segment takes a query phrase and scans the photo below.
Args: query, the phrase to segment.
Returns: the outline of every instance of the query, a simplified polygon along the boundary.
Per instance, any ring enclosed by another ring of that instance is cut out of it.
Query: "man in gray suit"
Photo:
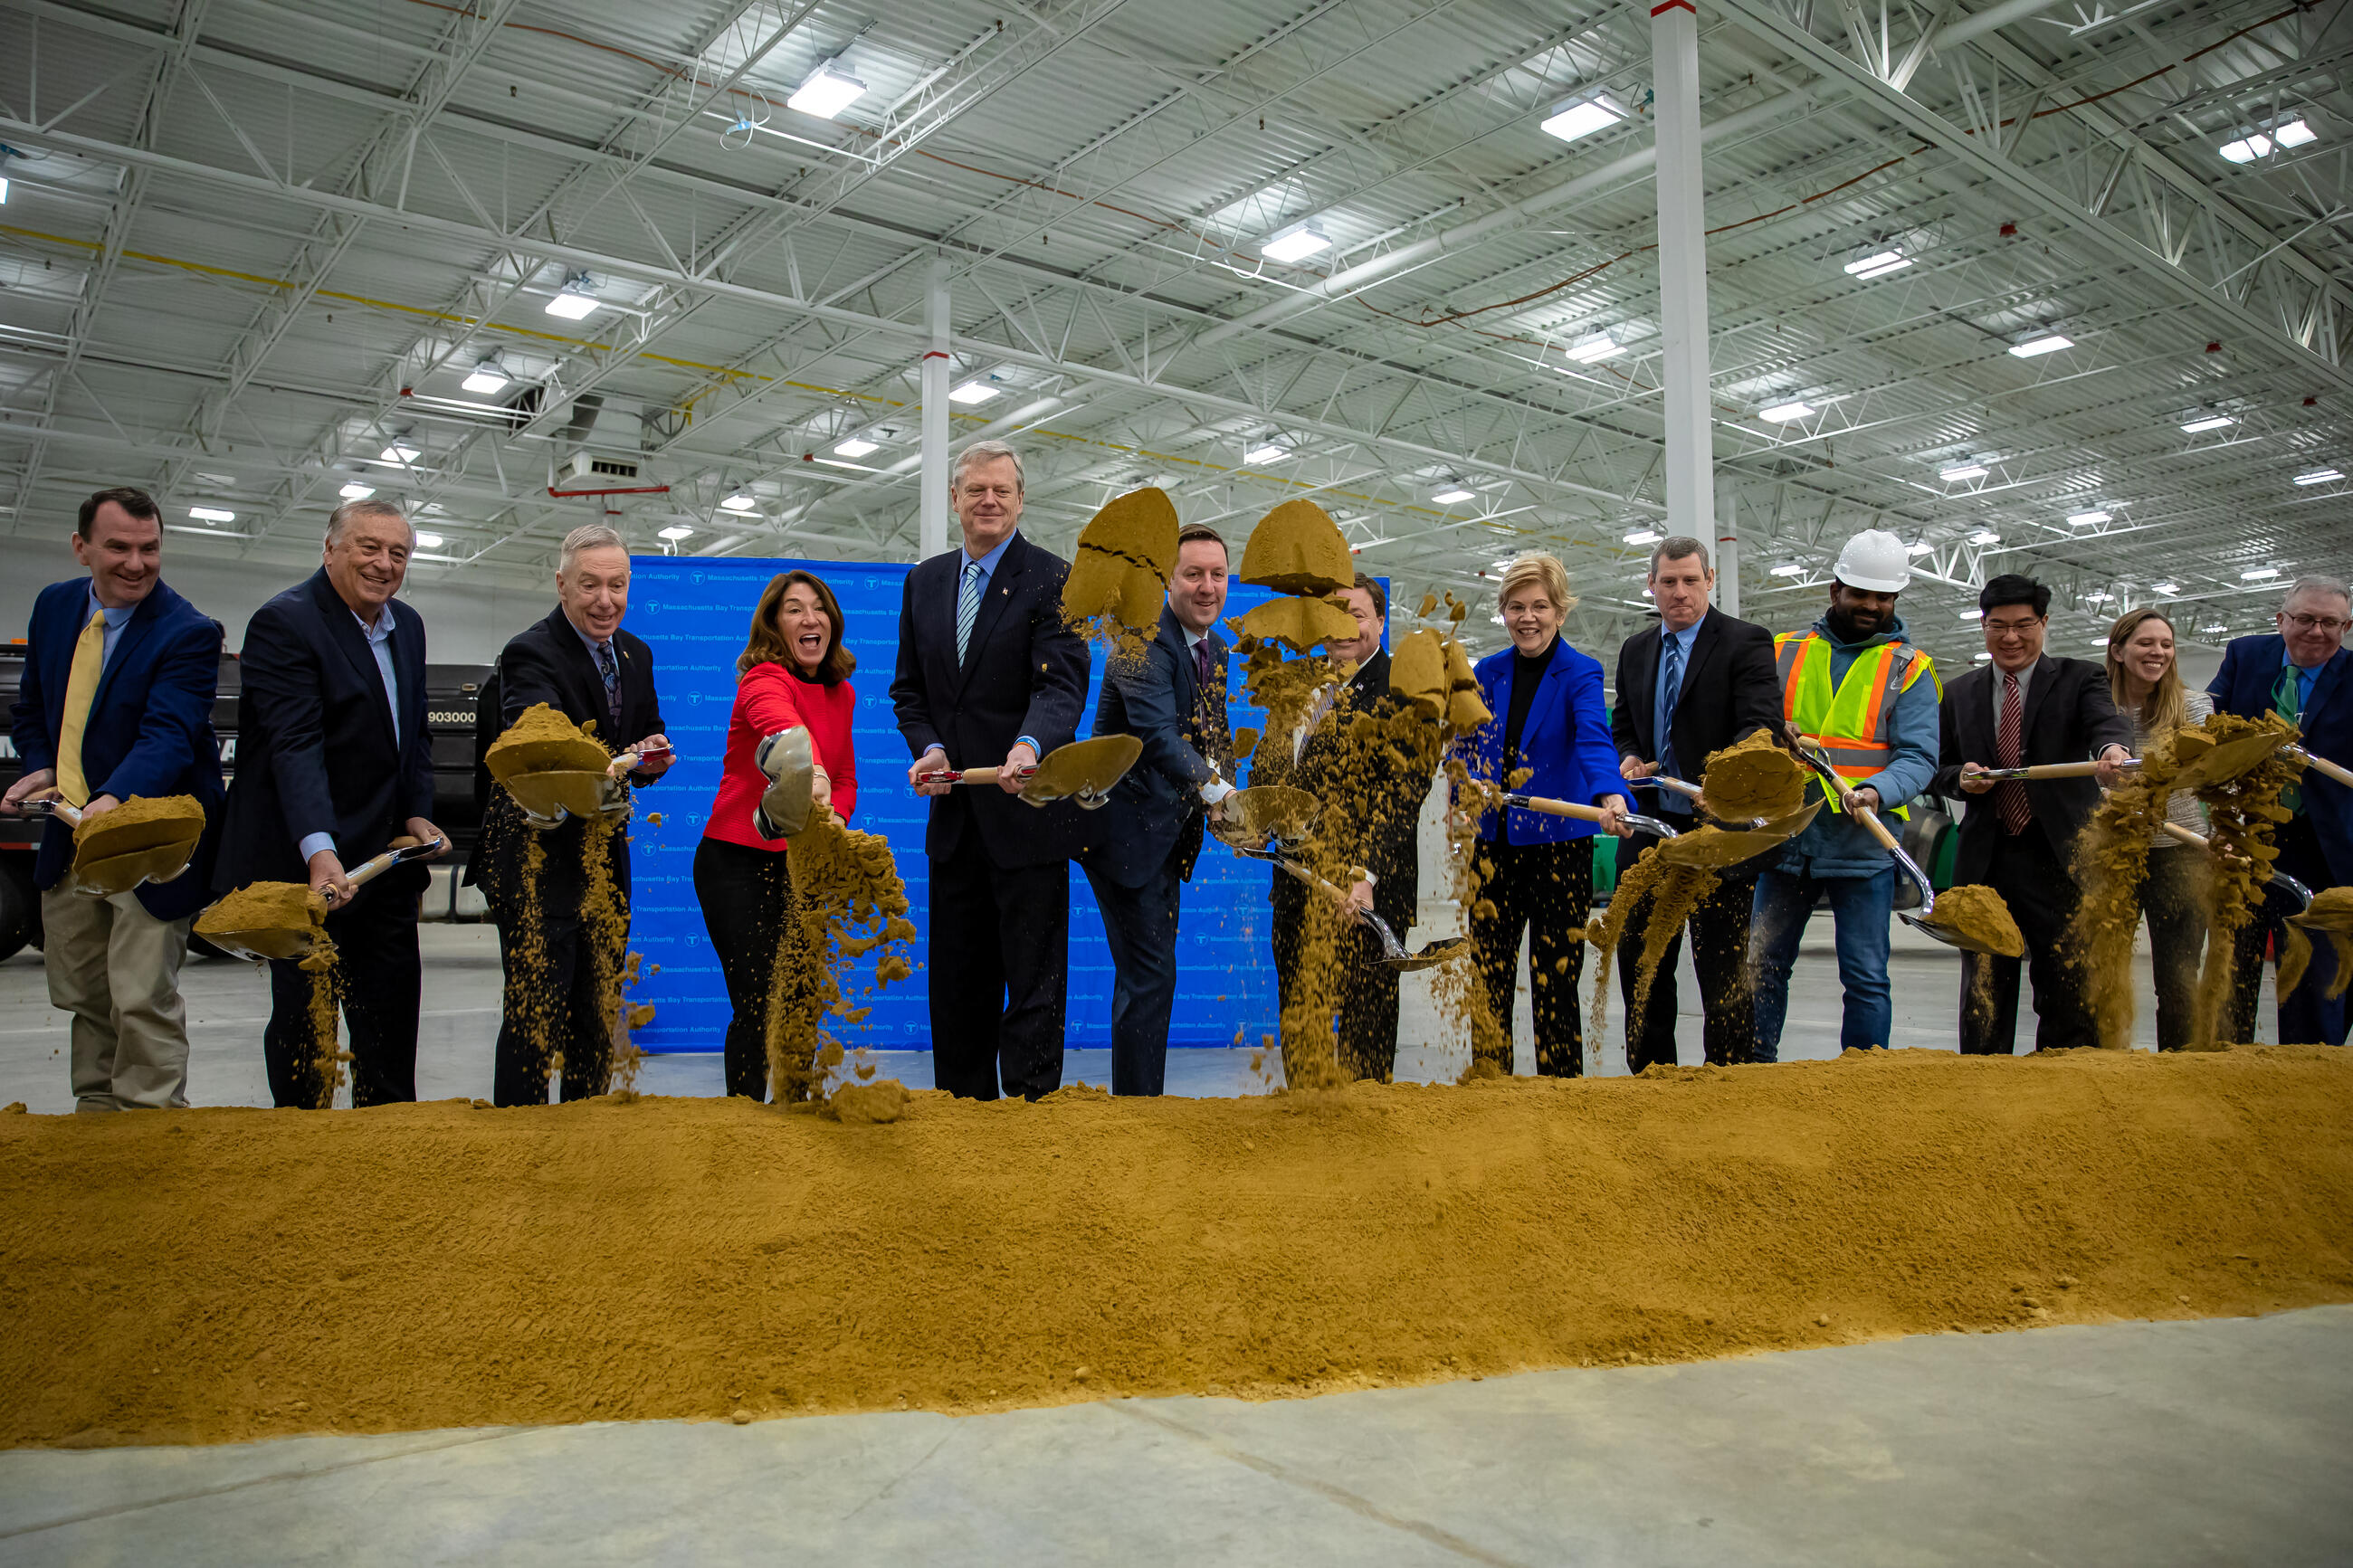
[[[1134,734],[1144,743],[1139,760],[1119,782],[1103,811],[1102,841],[1082,858],[1102,913],[1116,973],[1112,1009],[1113,1094],[1158,1095],[1163,1091],[1166,1046],[1176,982],[1176,948],[1182,883],[1188,880],[1201,847],[1208,816],[1232,787],[1220,775],[1230,748],[1226,706],[1228,647],[1213,630],[1228,597],[1228,552],[1216,531],[1197,524],[1181,531],[1175,571],[1156,635],[1139,658],[1113,658],[1103,686],[1093,734]]]

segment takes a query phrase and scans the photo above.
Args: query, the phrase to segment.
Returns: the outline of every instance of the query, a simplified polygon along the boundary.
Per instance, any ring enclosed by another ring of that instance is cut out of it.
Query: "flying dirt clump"
[[[2178,728],[2147,745],[2140,767],[2105,795],[2073,847],[2072,869],[2083,894],[2065,940],[2073,962],[2085,986],[2102,1047],[2115,1050],[2129,1047],[2136,1009],[2131,955],[2141,919],[2140,889],[2147,878],[2152,832],[2164,816],[2184,749],[2202,749],[2208,738],[2198,731]],[[1989,969],[1979,965],[1980,987],[1990,1005]],[[1945,917],[1950,891],[1936,899],[1936,915]]]
[[[2193,1006],[2191,1041],[2201,1046],[2215,1039],[2221,1011],[2234,979],[2235,935],[2254,919],[2278,853],[2274,842],[2278,825],[2288,821],[2293,814],[2279,803],[2282,793],[2302,773],[2302,763],[2275,752],[2247,772],[2196,791],[2210,814],[2210,844],[2215,852],[2213,884],[2214,909],[2204,964]],[[2293,730],[2273,714],[2255,721],[2216,712],[2202,723],[2202,738],[2213,747],[2270,731]]]
[[[132,796],[100,816],[85,816],[73,831],[77,860],[104,858],[200,837],[206,825],[203,805],[193,796],[182,795],[160,797]]]
[[[2025,950],[2022,934],[2000,894],[1989,885],[1962,885],[1950,888],[1934,896],[1933,913],[1936,922],[1977,944],[2007,958],[2022,958]]]
[[[1237,633],[1262,643],[1276,643],[1303,655],[1331,640],[1354,638],[1357,630],[1356,620],[1348,611],[1328,598],[1294,596],[1272,599],[1257,605],[1237,620],[1229,618],[1228,624]]]
[[[2291,918],[2283,929],[2288,935],[2279,964],[2276,984],[2277,994],[2287,994],[2299,985],[2310,961],[2312,945],[2308,931],[2316,931],[2330,942],[2335,960],[2335,973],[2323,996],[2333,1002],[2353,985],[2353,887],[2337,887],[2317,891],[2306,910]]]
[[[554,771],[603,772],[612,758],[607,749],[564,714],[543,702],[528,708],[488,749],[484,761],[493,779],[502,784],[517,774]]]
[[[1064,623],[1082,636],[1124,648],[1125,643],[1150,637],[1156,629],[1178,550],[1179,519],[1169,496],[1157,488],[1146,487],[1113,499],[1082,529],[1061,596]]]
[[[1248,539],[1238,576],[1242,582],[1290,595],[1324,596],[1352,587],[1356,574],[1354,561],[1335,522],[1323,508],[1304,498],[1282,502],[1261,518]]]
[[[1759,729],[1735,744],[1712,753],[1705,759],[1700,805],[1710,814],[1726,822],[1777,821],[1799,812],[1804,805],[1807,772],[1788,751],[1776,742],[1768,731]]]
[[[820,810],[786,850],[794,893],[773,967],[765,1034],[775,1101],[786,1106],[821,1098],[827,1061],[839,1062],[842,1046],[824,1030],[824,1019],[835,1016],[854,1026],[862,1024],[871,1009],[850,1003],[842,984],[854,960],[882,949],[875,967],[875,986],[885,986],[913,973],[902,951],[893,947],[915,937],[906,892],[884,837],[850,828],[828,810]]]

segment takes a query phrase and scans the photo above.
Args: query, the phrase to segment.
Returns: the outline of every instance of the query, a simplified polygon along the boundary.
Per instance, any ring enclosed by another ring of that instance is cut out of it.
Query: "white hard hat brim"
[[[1864,591],[1894,594],[1902,592],[1908,586],[1909,574],[1896,579],[1870,577],[1858,573],[1834,569],[1833,575],[1836,580],[1850,587]]]

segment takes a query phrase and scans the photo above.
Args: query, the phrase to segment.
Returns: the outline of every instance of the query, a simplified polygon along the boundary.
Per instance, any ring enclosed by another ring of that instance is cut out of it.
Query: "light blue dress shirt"
[[[89,591],[83,626],[87,626],[90,613],[103,614],[105,623],[102,637],[101,675],[120,642],[122,632],[138,607],[134,605],[117,608],[102,605],[99,600],[93,585]]]
[[[374,626],[353,613],[363,632],[378,669],[393,720],[396,752],[400,743],[400,698],[390,642],[396,620],[387,604],[381,611]],[[337,847],[332,833],[316,832],[301,837],[298,847],[305,862],[320,850],[332,850]]]

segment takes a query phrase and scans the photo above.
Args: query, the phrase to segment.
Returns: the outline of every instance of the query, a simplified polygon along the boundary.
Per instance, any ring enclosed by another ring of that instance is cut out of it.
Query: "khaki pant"
[[[185,955],[191,920],[159,921],[130,891],[100,900],[60,887],[43,892],[44,954],[52,1005],[73,1015],[70,1029],[72,1085],[79,1112],[185,1106],[188,1051],[185,1007],[177,988],[177,975]]]

